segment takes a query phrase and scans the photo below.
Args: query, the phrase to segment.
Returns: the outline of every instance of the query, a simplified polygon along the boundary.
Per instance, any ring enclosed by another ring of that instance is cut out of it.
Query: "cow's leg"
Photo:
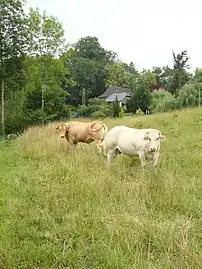
[[[67,141],[70,148],[70,149],[74,149],[76,145],[74,142],[74,138],[70,135],[69,134],[67,130],[65,134],[66,141]]]
[[[106,149],[105,148],[105,144],[104,146],[103,141],[100,141],[96,143],[98,150],[98,154],[101,154],[103,150],[103,155],[106,156],[107,156]]]
[[[144,168],[146,164],[146,160],[144,151],[140,151],[138,152],[139,160],[140,158],[142,168],[144,169]]]
[[[106,150],[104,148],[103,150],[103,155],[106,156],[107,156]]]
[[[75,148],[77,144],[76,142],[75,144],[74,138],[70,136],[69,137],[69,142],[70,148],[71,150],[75,149]]]
[[[100,145],[97,145],[97,146],[97,153],[100,155],[102,152],[102,148],[98,146]]]
[[[72,151],[74,148],[75,150],[75,148],[77,144],[78,143],[72,143],[71,146]]]
[[[159,151],[158,151],[153,154],[152,163],[154,167],[156,167],[158,162],[159,156]]]
[[[73,150],[74,149],[76,145],[73,143],[69,141],[68,146],[69,150]]]
[[[99,148],[99,152],[98,150],[99,154],[103,152],[103,155],[106,156],[107,156],[107,154],[105,148],[98,146]]]
[[[100,155],[102,152],[102,147],[100,146],[101,142],[102,141],[95,141],[95,143],[97,147],[97,153]]]
[[[120,154],[120,151],[117,149],[113,150],[115,149],[108,151],[107,156],[107,167],[110,167],[111,165],[112,160],[116,158],[115,157],[119,154]]]

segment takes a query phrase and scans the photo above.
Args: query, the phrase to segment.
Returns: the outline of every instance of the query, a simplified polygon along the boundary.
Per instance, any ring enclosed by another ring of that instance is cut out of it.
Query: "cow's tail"
[[[89,127],[90,131],[95,132],[99,131],[102,127],[103,125],[103,123],[101,122],[95,121],[91,123]],[[95,126],[93,125],[97,124],[99,123],[100,125],[97,129],[93,129],[92,126]]]
[[[102,125],[103,129],[102,127],[101,141],[104,140],[108,132],[108,128],[106,124],[104,124]]]
[[[108,127],[103,122],[98,122],[96,121],[92,123],[91,124],[89,127],[90,131],[95,132],[100,131],[102,128],[101,139],[102,141],[105,137],[108,131]],[[99,124],[101,125],[96,129],[93,129],[92,126],[96,124],[100,123]]]
[[[99,143],[98,147],[99,146],[103,152],[106,157],[107,154],[107,147],[106,142],[107,141],[103,140]]]

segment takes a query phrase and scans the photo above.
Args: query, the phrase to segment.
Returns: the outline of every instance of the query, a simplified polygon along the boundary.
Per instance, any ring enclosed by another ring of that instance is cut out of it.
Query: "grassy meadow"
[[[131,158],[123,155],[117,157],[110,170],[106,170],[106,157],[98,154],[94,143],[89,145],[81,144],[74,151],[69,152],[66,141],[59,137],[59,132],[55,130],[56,123],[47,126],[31,128],[21,137],[11,142],[1,142],[0,147],[0,269],[16,269],[58,269],[62,268],[77,269],[168,269],[202,268],[202,109],[189,109],[184,111],[118,119],[107,119],[103,121],[110,127],[122,124],[136,128],[158,128],[168,140],[162,141],[159,162],[156,171],[149,166],[143,172],[138,157]]]

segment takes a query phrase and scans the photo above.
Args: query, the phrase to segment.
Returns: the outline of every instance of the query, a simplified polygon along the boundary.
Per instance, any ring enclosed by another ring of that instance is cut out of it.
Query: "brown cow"
[[[96,143],[99,153],[101,152],[101,148],[99,145],[103,140],[108,131],[107,127],[103,122],[99,121],[87,122],[72,121],[65,123],[61,123],[57,125],[56,130],[60,130],[60,136],[61,138],[65,138],[70,144],[72,148],[75,148],[78,142],[82,142],[88,144],[94,141]]]

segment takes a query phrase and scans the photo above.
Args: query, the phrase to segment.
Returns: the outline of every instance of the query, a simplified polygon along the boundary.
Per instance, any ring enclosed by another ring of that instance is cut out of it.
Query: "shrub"
[[[198,105],[199,103],[199,90],[200,84],[198,83],[193,83],[191,84],[187,84],[185,85],[179,90],[178,95],[176,99],[177,108],[190,107],[194,107]]]
[[[133,91],[133,93],[130,99],[127,100],[127,111],[130,112],[136,113],[139,107],[144,113],[150,106],[151,102],[151,93],[149,88],[148,85],[142,82],[140,83],[138,83]]]
[[[94,98],[89,100],[88,106],[84,105],[79,105],[77,111],[79,115],[79,116],[86,117],[90,117],[92,114],[93,113],[97,111],[102,111],[103,114],[105,114],[105,117],[113,114],[113,107],[109,105],[103,100],[101,100],[97,98]]]
[[[121,110],[118,100],[117,99],[114,103],[113,101],[113,106],[114,118],[119,117],[119,114]]]
[[[133,113],[135,114],[138,108],[138,105],[135,99],[134,98],[133,94],[132,97],[129,99],[127,99],[126,106],[127,113]]]
[[[77,111],[79,115],[80,116],[84,117],[88,117],[92,114],[93,110],[92,112],[92,107],[91,107],[84,105],[79,105]]]
[[[142,110],[139,108],[138,108],[136,112],[136,115],[139,116],[143,114]]]
[[[172,95],[170,95],[163,99],[159,102],[154,110],[154,112],[167,112],[175,109],[176,107],[176,101],[174,96]]]
[[[122,118],[124,115],[124,111],[123,107],[122,107],[119,113],[119,118]]]
[[[98,118],[103,119],[107,116],[101,111],[96,111],[92,113],[91,116],[93,119],[100,119]]]
[[[42,121],[46,119],[46,115],[44,111],[42,109],[38,109],[36,110],[29,110],[27,113],[27,120],[30,124],[31,125],[39,124],[43,122]]]
[[[173,97],[173,95],[167,91],[166,91],[163,89],[159,90],[155,90],[153,91],[151,96],[152,96],[150,109],[152,110],[150,111],[155,111],[158,105],[160,108],[161,105],[161,107],[166,105],[167,107],[167,105]],[[167,101],[164,100],[168,99],[167,100]],[[161,103],[160,107],[159,105]],[[157,111],[159,109],[158,107]]]
[[[6,134],[15,133],[23,131],[29,124],[26,119],[26,115],[23,114],[23,112],[20,113],[15,115],[7,115],[6,119],[5,120],[5,130]],[[0,124],[0,129],[1,131],[2,127]]]
[[[105,100],[98,98],[91,98],[93,99],[89,99],[88,102],[88,106],[95,106],[93,105],[98,106],[106,105],[106,104]]]

